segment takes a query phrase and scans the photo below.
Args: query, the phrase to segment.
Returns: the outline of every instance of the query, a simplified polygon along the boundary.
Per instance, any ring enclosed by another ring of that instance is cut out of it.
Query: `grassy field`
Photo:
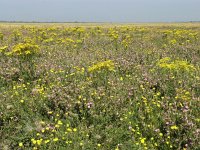
[[[0,23],[0,146],[1,150],[23,149],[53,150],[145,150],[200,150],[200,48],[200,24],[196,23],[172,24],[8,24]]]

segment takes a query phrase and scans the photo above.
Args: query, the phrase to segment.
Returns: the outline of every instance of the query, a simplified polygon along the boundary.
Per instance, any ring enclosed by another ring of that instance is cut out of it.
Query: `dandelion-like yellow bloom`
[[[21,141],[19,144],[19,147],[23,147],[23,143]]]
[[[36,142],[38,141],[33,138],[31,140],[31,142],[34,144],[38,143]]]
[[[141,138],[140,142],[143,144],[145,143],[146,138]]]

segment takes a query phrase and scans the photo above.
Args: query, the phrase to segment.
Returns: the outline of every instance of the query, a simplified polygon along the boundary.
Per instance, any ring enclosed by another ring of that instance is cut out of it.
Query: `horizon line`
[[[138,21],[134,22],[125,22],[121,21],[123,22],[117,21],[12,21],[0,20],[0,23],[200,23],[200,21],[146,21],[136,22]]]

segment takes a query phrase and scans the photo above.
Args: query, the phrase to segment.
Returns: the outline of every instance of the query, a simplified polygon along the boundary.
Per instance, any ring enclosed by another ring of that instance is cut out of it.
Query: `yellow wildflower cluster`
[[[164,58],[159,60],[159,63],[158,61],[157,66],[159,66],[161,68],[173,71],[177,71],[180,70],[189,72],[190,71],[194,71],[195,69],[195,67],[191,64],[188,63],[188,62],[180,60],[171,60],[171,58],[167,57]]]
[[[79,74],[84,74],[85,70],[85,68],[81,67],[83,68],[81,68],[77,66],[75,66],[74,69],[76,69],[76,73]]]
[[[123,45],[126,50],[130,44],[132,40],[131,36],[130,35],[126,35],[124,39],[122,41],[122,45]]]
[[[174,125],[170,127],[172,130],[178,130],[178,127],[175,125]]]
[[[180,100],[187,101],[191,100],[191,96],[190,92],[187,91],[182,89],[177,89],[176,91],[176,95],[175,99]]]
[[[113,40],[117,40],[119,38],[119,34],[118,31],[113,28],[110,28],[109,31],[109,35]]]
[[[114,62],[111,60],[107,60],[109,61],[100,62],[96,64],[95,64],[88,68],[88,72],[93,72],[98,71],[104,69],[111,71],[113,71],[115,67],[114,66]]]
[[[20,31],[18,30],[14,30],[12,34],[13,37],[16,42],[22,35]]]
[[[165,33],[163,34],[163,38],[167,40],[166,42],[168,42],[164,45],[166,46],[166,44],[173,45],[173,46],[179,44],[177,45],[182,45],[194,42],[194,41],[198,40],[198,33],[190,30],[176,29],[172,30],[166,30],[162,33]]]
[[[34,44],[26,43],[20,43],[16,45],[15,45],[12,50],[12,51],[7,53],[7,55],[16,56],[30,56],[38,53],[39,51],[39,46]]]
[[[4,47],[0,47],[0,53],[5,53],[5,52],[8,48],[8,46],[2,46]]]

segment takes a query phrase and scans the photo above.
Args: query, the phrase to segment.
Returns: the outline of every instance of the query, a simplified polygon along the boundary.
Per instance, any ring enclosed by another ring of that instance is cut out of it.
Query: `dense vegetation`
[[[126,150],[131,149],[142,150],[146,149],[151,150],[157,149],[162,150],[174,149],[185,150],[196,150],[200,149],[200,71],[200,24],[132,25],[70,25],[66,24],[32,25],[0,24],[0,141],[0,149],[45,149],[56,149],[60,150],[73,149],[81,149]]]

